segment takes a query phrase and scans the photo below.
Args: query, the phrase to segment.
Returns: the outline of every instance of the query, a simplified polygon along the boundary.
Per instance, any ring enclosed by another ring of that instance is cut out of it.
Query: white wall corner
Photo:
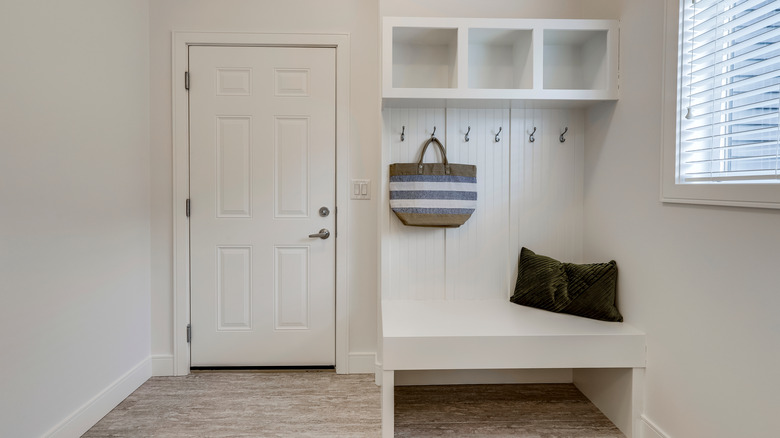
[[[362,352],[364,353],[349,353],[348,357],[349,361],[348,369],[350,374],[371,374],[375,372],[376,354],[372,352],[368,353]]]
[[[81,436],[147,380],[152,376],[152,357],[147,357],[122,376],[116,380],[43,435],[48,438],[56,438],[61,437],[65,438]]]
[[[666,433],[644,415],[641,415],[641,426],[640,438],[672,438]]]
[[[151,355],[152,372],[152,376],[175,376],[174,361],[172,354],[163,354],[159,355]]]

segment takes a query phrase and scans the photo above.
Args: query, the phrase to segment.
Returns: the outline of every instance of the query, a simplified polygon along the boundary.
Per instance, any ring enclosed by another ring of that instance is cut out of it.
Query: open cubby
[[[599,90],[607,89],[608,58],[607,43],[608,30],[577,30],[545,29],[543,33],[543,89]]]
[[[392,71],[393,77],[392,84],[394,88],[457,88],[457,28],[394,27],[393,31],[392,62]]]
[[[468,32],[468,87],[476,89],[533,89],[533,47],[532,40],[533,30],[526,29],[470,28]]]
[[[529,102],[543,102],[553,105],[588,105],[592,102],[618,100],[618,51],[619,23],[614,20],[422,17],[384,17],[382,44],[382,106],[400,107],[421,106],[442,107],[464,105],[524,105]]]

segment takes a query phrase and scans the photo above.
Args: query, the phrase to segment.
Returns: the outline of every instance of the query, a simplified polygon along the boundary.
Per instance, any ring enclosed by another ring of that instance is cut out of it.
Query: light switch
[[[369,200],[371,191],[370,188],[370,180],[352,180],[352,192],[351,199],[358,200]]]

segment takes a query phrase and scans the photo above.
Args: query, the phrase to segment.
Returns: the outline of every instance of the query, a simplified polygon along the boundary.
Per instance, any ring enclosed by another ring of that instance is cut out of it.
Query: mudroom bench
[[[548,368],[593,369],[622,368],[629,370],[631,379],[630,431],[625,431],[627,436],[638,436],[637,429],[641,408],[646,350],[644,333],[625,323],[604,322],[570,315],[554,313],[517,305],[505,300],[382,300],[383,349],[382,366],[382,437],[387,438],[394,437],[394,400],[395,370],[538,369]]]

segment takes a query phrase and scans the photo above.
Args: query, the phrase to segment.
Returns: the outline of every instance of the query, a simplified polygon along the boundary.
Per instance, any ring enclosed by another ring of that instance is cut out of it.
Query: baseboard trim
[[[349,353],[348,357],[349,363],[348,370],[349,374],[369,374],[374,373],[376,358],[376,353]]]
[[[152,376],[152,362],[151,357],[147,357],[91,399],[43,435],[52,438],[65,438],[81,436],[142,384]]]
[[[152,376],[175,376],[173,354],[164,354],[162,355],[151,355],[152,372]]]
[[[640,438],[672,438],[653,422],[644,415],[641,415],[641,431]]]

